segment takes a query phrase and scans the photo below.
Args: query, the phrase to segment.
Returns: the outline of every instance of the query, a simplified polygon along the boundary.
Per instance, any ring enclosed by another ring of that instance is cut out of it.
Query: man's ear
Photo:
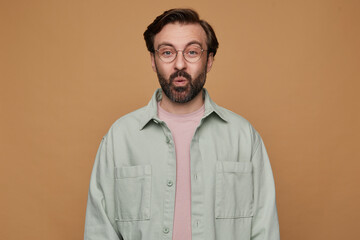
[[[150,53],[151,61],[152,68],[154,72],[157,72],[156,69],[155,57],[154,53]]]
[[[213,53],[211,53],[208,55],[207,64],[207,74],[211,69],[214,61],[214,57]]]

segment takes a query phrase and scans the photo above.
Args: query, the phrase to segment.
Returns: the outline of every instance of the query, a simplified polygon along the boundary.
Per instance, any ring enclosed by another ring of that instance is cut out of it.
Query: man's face
[[[179,103],[185,103],[191,101],[202,89],[206,80],[206,74],[210,71],[213,61],[213,56],[211,53],[207,59],[207,53],[205,50],[201,57],[197,62],[193,63],[188,62],[184,59],[183,52],[179,51],[175,60],[170,63],[166,63],[161,60],[155,51],[155,55],[151,53],[152,66],[153,70],[157,73],[158,79],[164,93],[171,101]],[[189,46],[198,46],[207,51],[206,38],[206,33],[199,24],[188,24],[172,23],[164,26],[162,30],[154,37],[154,48],[158,49],[165,46],[171,46],[178,50],[183,50]]]

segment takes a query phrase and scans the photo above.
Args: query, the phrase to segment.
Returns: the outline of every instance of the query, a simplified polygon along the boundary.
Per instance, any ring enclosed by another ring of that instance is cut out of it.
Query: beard
[[[204,71],[199,74],[195,79],[192,79],[191,75],[186,72],[182,70],[179,70],[170,75],[169,79],[167,79],[159,72],[156,66],[156,70],[159,82],[163,92],[170,100],[176,103],[186,103],[190,101],[196,97],[201,91],[206,81],[206,74],[207,70],[205,66]],[[184,86],[176,86],[172,83],[176,77],[182,77],[187,79],[188,83]]]

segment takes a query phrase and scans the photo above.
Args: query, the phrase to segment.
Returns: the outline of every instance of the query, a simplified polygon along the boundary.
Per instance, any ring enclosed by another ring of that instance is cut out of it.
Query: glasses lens
[[[198,61],[201,57],[203,51],[199,46],[195,46],[191,45],[192,46],[188,46],[184,51],[184,56],[186,60],[190,62],[194,62]]]
[[[177,52],[176,51],[173,47],[165,46],[166,47],[162,47],[157,50],[158,54],[162,61],[166,62],[170,62],[174,60],[176,56]]]

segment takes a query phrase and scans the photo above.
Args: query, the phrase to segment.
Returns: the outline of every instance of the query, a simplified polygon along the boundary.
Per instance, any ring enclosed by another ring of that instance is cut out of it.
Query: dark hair
[[[154,45],[154,39],[155,35],[159,33],[166,24],[178,22],[179,23],[197,23],[201,25],[205,32],[207,38],[206,43],[207,41],[208,54],[213,53],[214,57],[216,53],[219,45],[215,33],[212,27],[205,21],[200,19],[198,13],[191,9],[187,9],[177,8],[175,9],[171,9],[166,11],[161,15],[159,15],[147,28],[147,30],[143,33],[147,48],[149,52],[153,53],[155,52]]]

